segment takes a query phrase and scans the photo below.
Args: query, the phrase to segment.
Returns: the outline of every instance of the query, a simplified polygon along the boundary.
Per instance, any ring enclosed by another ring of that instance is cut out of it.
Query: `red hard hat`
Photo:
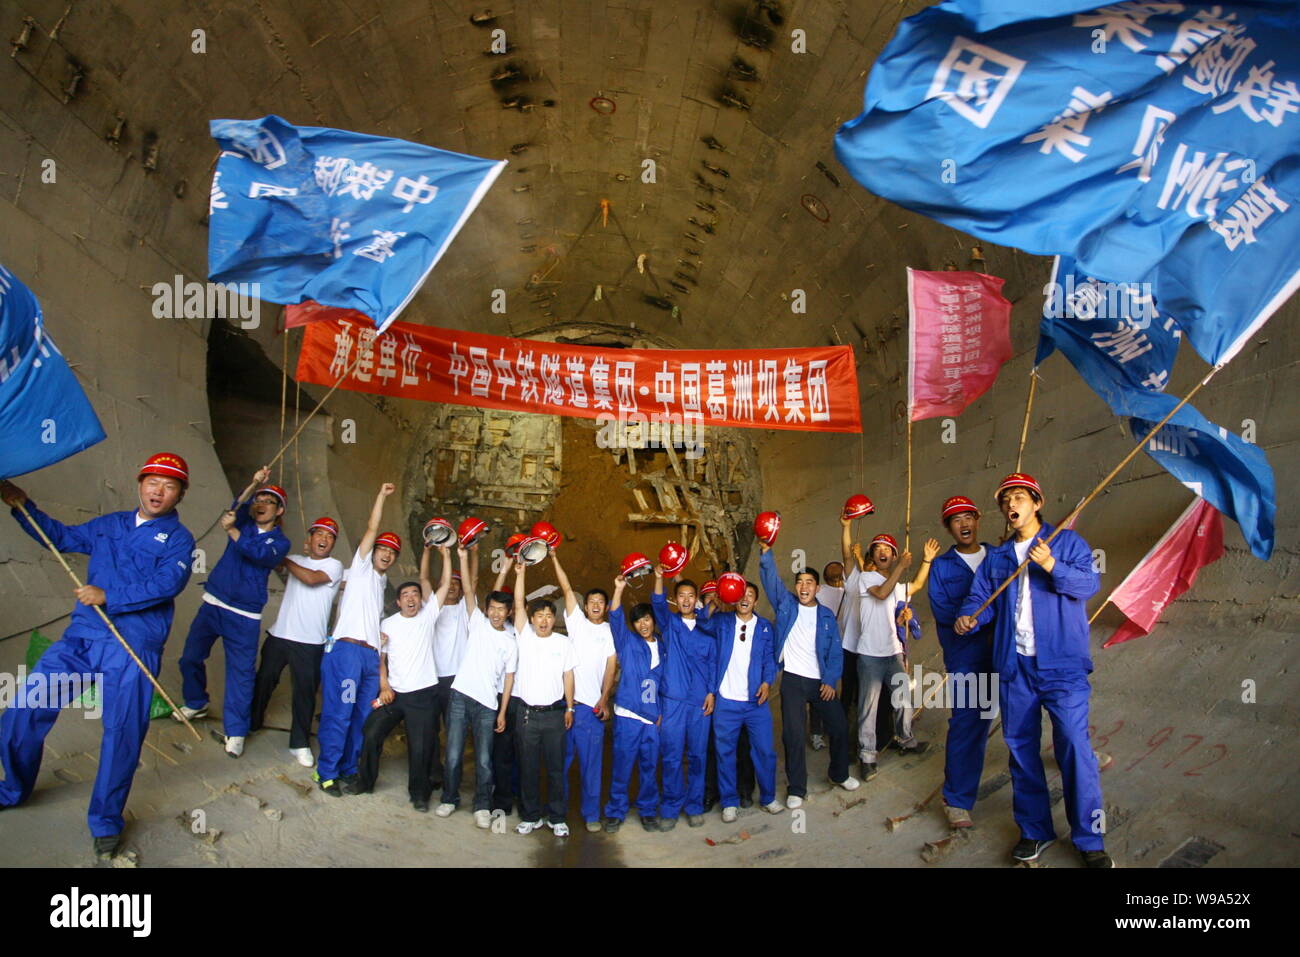
[[[674,576],[680,572],[688,562],[690,557],[689,552],[684,546],[676,542],[667,542],[659,552],[659,562],[663,569],[665,576],[670,577]]]
[[[268,484],[257,489],[254,494],[254,498],[258,495],[266,493],[276,496],[279,500],[282,508],[287,506],[287,496],[285,491],[281,487],[272,484]]]
[[[515,533],[507,539],[504,550],[507,557],[513,559],[517,554],[519,545],[529,537],[522,533]]]
[[[728,604],[733,604],[739,601],[745,595],[746,581],[742,576],[733,572],[726,572],[717,579],[717,594],[722,601]]]
[[[873,502],[864,494],[856,494],[849,497],[843,507],[843,517],[850,519],[859,518],[871,514],[875,511]]]
[[[878,544],[883,544],[891,548],[896,556],[900,553],[896,539],[892,536],[886,533],[882,533],[877,535],[872,539],[868,548],[868,552]]]
[[[333,519],[329,517],[322,517],[317,519],[310,525],[308,530],[309,534],[313,531],[319,529],[327,531],[334,535],[337,539],[339,531],[338,523]]]
[[[149,457],[138,473],[137,481],[147,475],[156,475],[178,479],[187,489],[189,480],[189,473],[187,464],[181,456],[171,453],[159,453]]]
[[[479,540],[487,531],[487,525],[483,520],[473,517],[468,517],[461,522],[458,528],[458,540],[461,547],[468,548]]]
[[[633,552],[628,554],[622,561],[620,567],[620,574],[626,579],[630,580],[648,574],[654,570],[647,557],[640,553]]]
[[[436,547],[450,544],[455,539],[456,534],[450,522],[446,518],[436,517],[426,522],[423,528],[422,534],[425,544]]]
[[[775,541],[781,525],[780,513],[773,511],[759,513],[754,522],[754,531],[759,540],[770,546]]]
[[[390,532],[385,532],[377,537],[375,541],[375,547],[384,546],[391,548],[396,553],[400,553],[401,549],[401,539],[397,534]]]
[[[941,512],[941,522],[945,523],[951,517],[964,512],[973,512],[978,519],[981,512],[970,498],[963,496],[952,496],[944,502]]]
[[[555,547],[561,542],[562,538],[561,534],[549,523],[544,521],[539,521],[533,525],[530,531],[530,536],[542,539],[548,546]]]
[[[1005,476],[995,491],[995,501],[999,500],[1002,491],[1014,487],[1024,487],[1035,493],[1041,501],[1043,497],[1041,488],[1036,480],[1027,473],[1016,472]]]
[[[526,566],[534,565],[544,560],[549,552],[549,548],[545,540],[536,536],[526,536],[518,543],[517,553]]]
[[[718,591],[718,582],[714,580],[707,581],[701,586],[700,591],[701,596],[709,594],[716,594]]]

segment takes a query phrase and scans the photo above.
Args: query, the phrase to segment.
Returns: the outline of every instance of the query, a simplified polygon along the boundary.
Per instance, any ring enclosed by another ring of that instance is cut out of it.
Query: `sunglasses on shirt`
[[[740,636],[739,634],[739,639],[742,643],[746,641],[746,633],[747,623],[742,622]]]

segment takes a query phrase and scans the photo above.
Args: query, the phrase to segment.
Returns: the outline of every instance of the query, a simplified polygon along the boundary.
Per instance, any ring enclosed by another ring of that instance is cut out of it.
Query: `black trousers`
[[[545,763],[547,801],[545,809],[548,821],[553,824],[563,823],[566,815],[566,793],[564,771],[565,727],[564,720],[565,710],[563,706],[549,711],[536,711],[519,701],[516,723],[521,790],[521,821],[541,821],[543,814],[541,780],[542,768]]]
[[[400,723],[405,722],[408,742],[408,788],[412,802],[428,802],[434,788],[429,775],[430,751],[436,748],[433,726],[436,703],[436,685],[410,692],[397,692],[393,703],[371,710],[363,726],[363,741],[358,770],[360,789],[365,792],[371,791],[377,779],[382,750],[386,738]]]
[[[820,717],[829,741],[830,757],[829,778],[838,784],[848,778],[849,758],[847,721],[839,704],[833,700],[822,700],[820,696],[821,681],[785,671],[781,676],[780,701],[782,721],[782,738],[789,795],[807,797],[807,770],[805,740],[805,717],[809,707]]]
[[[742,726],[737,742],[737,787],[739,799],[751,802],[756,784],[755,771],[749,747],[749,739],[747,729]],[[720,800],[717,778],[717,767],[716,746],[713,725],[711,721],[706,767],[704,800],[706,805],[716,804]]]
[[[289,746],[296,749],[309,747],[315,704],[320,682],[320,669],[324,647],[276,637],[268,633],[262,647],[260,663],[255,678],[250,730],[255,731],[263,727],[265,714],[273,693],[279,682],[283,670],[287,665],[290,671],[292,693],[291,702],[292,717]]]
[[[500,734],[494,734],[492,752],[493,780],[494,784],[492,806],[492,810],[501,810],[508,814],[511,812],[514,798],[518,791],[516,780],[518,776],[517,757],[519,746],[517,732],[520,703],[519,699],[512,697],[507,707],[505,730]]]
[[[436,704],[434,716],[433,734],[435,743],[430,766],[430,776],[436,787],[440,786],[444,779],[444,773],[442,757],[443,749],[438,743],[440,739],[442,726],[447,724],[451,692],[451,686],[455,676],[438,677],[438,682],[435,688]]]
[[[852,713],[857,701],[858,693],[857,654],[843,649],[843,670],[839,698],[846,721]],[[826,733],[819,710],[811,707],[809,721],[809,734],[820,735]]]

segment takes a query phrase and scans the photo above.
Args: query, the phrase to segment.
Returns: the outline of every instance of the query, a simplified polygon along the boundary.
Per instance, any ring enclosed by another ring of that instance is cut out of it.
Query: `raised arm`
[[[775,560],[770,550],[770,546],[765,543],[760,543],[761,552],[760,561],[760,583],[770,604],[779,617],[786,605],[798,600],[782,583],[776,569]]]
[[[909,598],[924,588],[929,576],[933,560],[940,551],[940,544],[937,539],[931,538],[924,543],[923,550],[923,560],[916,576],[908,586],[908,594]]]
[[[521,558],[515,557],[515,584],[513,597],[514,603],[514,619],[516,632],[521,633],[527,624],[525,593],[525,566]]]
[[[910,565],[912,561],[912,554],[908,551],[904,551],[884,583],[867,589],[868,593],[873,597],[879,600],[885,600],[891,597],[904,572]]]
[[[558,558],[558,553],[553,547],[550,552],[557,579],[564,596],[566,612],[571,615],[578,606],[578,602],[569,580]]]
[[[842,563],[847,570],[853,558],[852,535],[852,519],[845,517],[841,515],[840,522],[842,527],[841,536],[841,545]]]
[[[452,573],[450,551],[450,546],[444,545],[439,547],[442,571],[438,588],[435,595],[439,608],[444,607],[452,578]]]
[[[457,552],[462,578],[462,585],[463,601],[465,605],[467,614],[471,614],[477,606],[476,588],[477,584],[476,574],[469,572],[467,550],[463,547],[458,547]]]
[[[386,500],[395,490],[395,485],[391,483],[383,483],[380,488],[372,507],[365,533],[359,545],[359,551],[363,556],[369,554],[373,548],[375,540],[378,535]]]

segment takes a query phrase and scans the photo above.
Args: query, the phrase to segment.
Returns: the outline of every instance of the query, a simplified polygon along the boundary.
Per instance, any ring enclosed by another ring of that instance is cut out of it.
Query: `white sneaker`
[[[860,749],[859,754],[859,761],[862,763],[874,763],[876,759],[873,753],[864,749]]]
[[[570,831],[567,823],[562,822],[554,824],[546,823],[551,828],[556,838],[563,838],[569,836]]]
[[[850,775],[843,781],[838,783],[838,786],[848,791],[853,791],[857,789],[861,786],[861,781]]]
[[[456,810],[456,806],[454,804],[446,803],[442,803],[435,809],[435,815],[442,818],[447,818]]]
[[[786,807],[792,810],[800,808],[803,804],[803,798],[795,795],[788,795],[786,802]]]
[[[738,814],[738,807],[725,807],[722,811],[722,821],[725,823],[731,823],[736,821]]]
[[[243,754],[245,737],[239,736],[227,736],[225,746],[226,753],[233,757],[238,758]]]
[[[763,810],[769,813],[774,814],[780,813],[786,808],[779,801],[775,800],[772,802],[762,806]]]
[[[528,835],[544,826],[541,821],[521,821],[516,827],[516,832],[522,835]]]
[[[473,815],[475,824],[479,829],[489,829],[491,826],[491,813],[487,810],[476,810]]]
[[[315,758],[309,746],[305,748],[293,748],[289,749],[291,754],[295,757],[299,764],[309,768],[314,766]]]
[[[815,734],[811,736],[811,743],[813,751],[820,751],[826,747],[826,742],[824,736],[820,734]]]
[[[198,709],[192,709],[186,706],[182,706],[178,709],[172,712],[171,716],[178,722],[182,721],[181,715],[183,714],[186,719],[193,720],[197,718],[205,717],[208,713],[208,706],[206,705]]]

